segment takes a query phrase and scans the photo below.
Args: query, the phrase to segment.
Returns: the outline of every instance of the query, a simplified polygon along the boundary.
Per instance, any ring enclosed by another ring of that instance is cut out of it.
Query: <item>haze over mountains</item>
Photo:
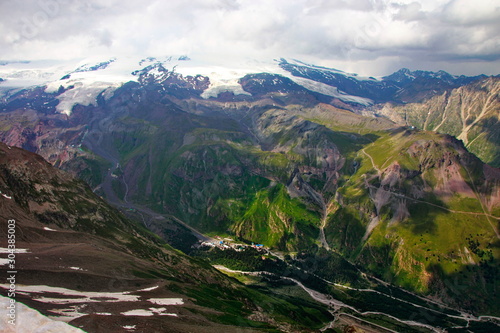
[[[104,301],[84,309],[70,323],[92,332],[133,325],[124,313],[133,310],[153,311],[153,316],[137,319],[137,332],[151,324],[158,332],[165,326],[182,332],[208,325],[215,331],[223,325],[250,331],[300,331],[354,327],[376,330],[415,331],[498,329],[499,233],[500,207],[500,77],[491,76],[456,76],[443,72],[401,70],[383,77],[365,77],[290,59],[277,59],[267,62],[213,63],[182,56],[157,58],[114,58],[71,63],[14,62],[0,65],[0,139],[2,143],[2,194],[2,218],[22,219],[26,247],[32,251],[22,263],[24,284],[60,287],[85,292],[104,291],[93,284],[100,278],[105,285],[111,283],[110,267],[119,271],[119,280],[134,288],[120,288],[136,297],[138,302],[109,305]],[[60,320],[61,313],[37,298],[43,295],[62,298],[46,289],[21,296],[26,304]],[[151,310],[150,298],[182,298],[182,306]],[[225,238],[229,247],[192,247],[202,241],[214,244]],[[30,153],[9,146],[32,151],[72,176],[52,168]],[[249,271],[266,271],[274,275],[249,275]],[[96,195],[127,214],[125,218]],[[227,278],[210,265],[240,280]],[[265,253],[250,246],[262,243]],[[87,182],[91,188],[74,179],[74,175]],[[258,301],[268,294],[265,306]]]

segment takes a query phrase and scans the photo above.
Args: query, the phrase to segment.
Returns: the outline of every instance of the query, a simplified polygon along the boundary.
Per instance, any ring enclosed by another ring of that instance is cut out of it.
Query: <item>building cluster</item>
[[[251,245],[247,244],[238,243],[234,243],[234,240],[230,238],[223,238],[216,236],[214,240],[208,241],[204,241],[199,244],[200,247],[206,246],[209,247],[214,247],[218,248],[222,250],[232,249],[236,251],[242,251],[247,248],[254,248],[260,251],[268,252],[267,251],[263,244],[258,244],[252,243]]]

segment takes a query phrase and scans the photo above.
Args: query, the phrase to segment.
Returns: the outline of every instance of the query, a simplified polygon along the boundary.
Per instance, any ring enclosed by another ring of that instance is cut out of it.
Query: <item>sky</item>
[[[500,74],[500,0],[280,0],[40,0],[0,0],[0,60],[64,60],[85,58],[98,55],[102,57],[186,55],[193,59],[212,58],[222,62],[242,58],[264,60],[284,57],[297,59],[311,63],[366,75],[385,75],[403,67],[427,70],[446,70],[453,74],[475,75],[480,74]]]

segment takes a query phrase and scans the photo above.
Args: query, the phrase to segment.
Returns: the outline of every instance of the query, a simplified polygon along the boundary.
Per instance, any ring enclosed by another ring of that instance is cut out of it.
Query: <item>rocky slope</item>
[[[500,166],[500,153],[498,144],[500,139],[500,77],[490,77],[450,91],[446,91],[431,98],[422,103],[411,103],[400,105],[389,103],[378,109],[377,113],[383,115],[400,124],[409,125],[426,130],[450,134],[463,141],[465,146],[485,162],[496,167]]]

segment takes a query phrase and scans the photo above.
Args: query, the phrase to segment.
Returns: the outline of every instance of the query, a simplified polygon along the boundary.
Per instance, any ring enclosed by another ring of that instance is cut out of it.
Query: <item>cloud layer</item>
[[[281,57],[293,57],[320,64],[372,75],[381,75],[402,67],[433,70],[444,69],[457,74],[498,74],[500,70],[500,0],[403,0],[397,1],[381,0],[172,0],[2,0],[0,4],[0,59],[71,59],[99,55],[147,55],[189,54],[192,58],[207,56],[229,58],[245,57],[261,59]]]

